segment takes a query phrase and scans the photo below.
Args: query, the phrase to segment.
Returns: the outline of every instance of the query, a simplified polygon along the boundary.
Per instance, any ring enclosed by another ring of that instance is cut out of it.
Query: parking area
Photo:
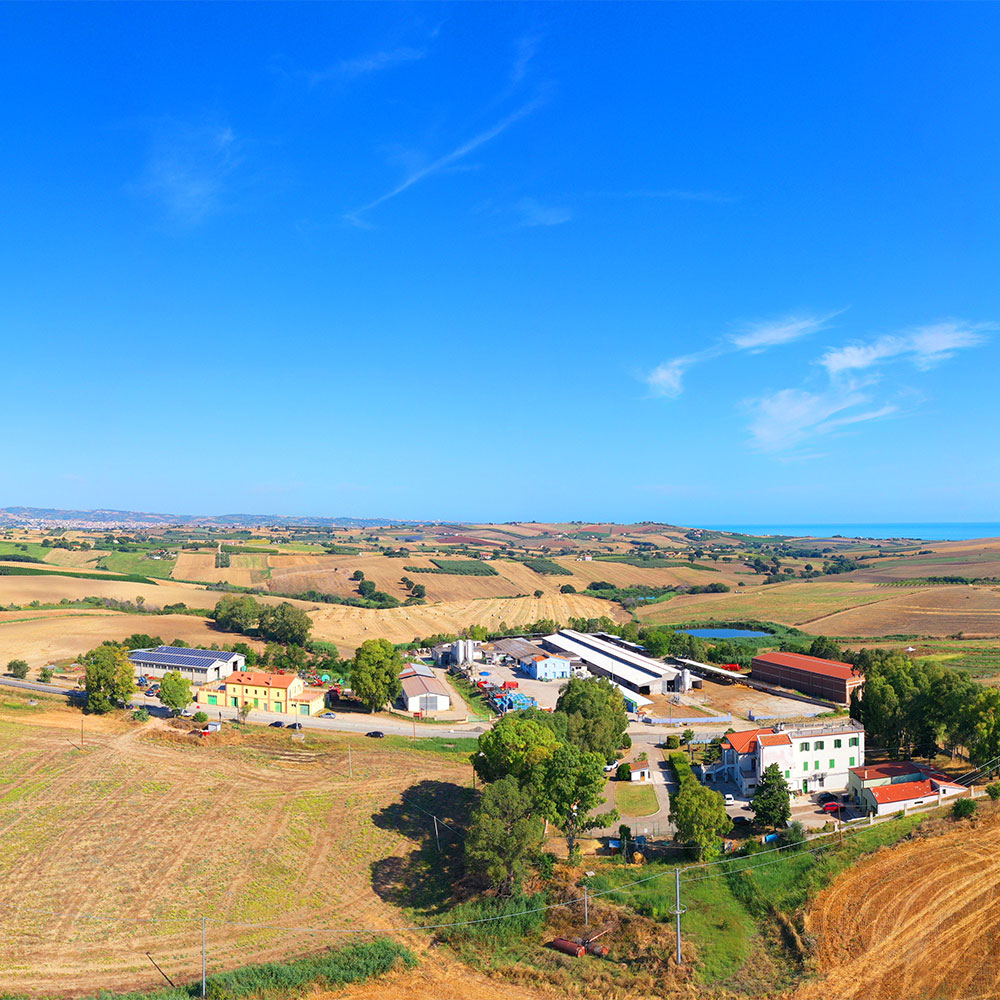
[[[719,683],[705,678],[702,690],[695,690],[686,695],[685,699],[719,713],[731,713],[735,719],[749,720],[751,710],[757,718],[808,718],[830,710],[825,707],[753,689],[743,685]]]
[[[536,699],[540,708],[554,709],[561,689],[566,680],[539,681],[528,678],[510,666],[477,664],[474,672],[476,679],[487,679],[501,687],[505,681],[516,681],[520,692]],[[487,672],[485,677],[480,677],[480,672]]]
[[[838,818],[844,821],[860,818],[862,813],[846,804],[844,791],[824,793],[820,792],[791,794],[791,822],[799,821],[807,829],[819,828]],[[721,781],[708,782],[708,786],[721,794],[732,796],[733,800],[726,805],[727,814],[742,826],[753,820],[749,798],[742,795],[735,782]],[[824,795],[835,796],[841,807],[839,813],[824,810],[825,801],[820,801]]]

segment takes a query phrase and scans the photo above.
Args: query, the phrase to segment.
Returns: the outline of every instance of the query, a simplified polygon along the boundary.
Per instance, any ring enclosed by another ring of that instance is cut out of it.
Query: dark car
[[[752,822],[750,818],[744,815],[737,815],[731,818],[734,825],[749,826]]]
[[[297,730],[303,730],[303,725],[299,722],[288,723],[286,728]]]
[[[367,737],[380,739],[385,736],[384,732],[376,730],[375,731],[371,731],[365,734]]]
[[[839,801],[839,796],[829,792],[827,792],[820,795],[817,800],[820,805],[824,805],[828,803],[834,803]]]
[[[284,728],[284,723],[280,721],[275,721],[270,724],[270,728]]]

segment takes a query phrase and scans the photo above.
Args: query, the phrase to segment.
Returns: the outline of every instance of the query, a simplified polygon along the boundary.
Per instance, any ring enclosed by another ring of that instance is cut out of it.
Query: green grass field
[[[101,555],[97,568],[124,574],[134,574],[162,579],[168,579],[175,564],[175,559],[167,559],[155,560],[148,558],[145,552],[130,553],[124,552],[110,552]]]
[[[623,816],[635,817],[652,815],[659,811],[659,806],[655,791],[650,784],[646,784],[618,781],[615,785],[615,806]]]

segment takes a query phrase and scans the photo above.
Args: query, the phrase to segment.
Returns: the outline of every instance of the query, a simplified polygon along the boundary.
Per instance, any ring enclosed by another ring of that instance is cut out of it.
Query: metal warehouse
[[[133,651],[129,657],[138,674],[153,677],[162,677],[168,672],[176,672],[196,685],[201,685],[224,679],[235,671],[242,671],[245,666],[245,656],[239,653],[162,645],[154,649],[141,649]]]
[[[751,675],[753,679],[775,684],[841,704],[848,704],[853,691],[864,686],[864,677],[854,673],[852,665],[802,654],[771,652],[753,657],[751,668]]]
[[[645,695],[673,691],[681,672],[663,663],[633,652],[592,635],[581,633],[571,629],[564,629],[556,634],[545,637],[542,641],[545,648],[559,652],[568,653],[584,662],[592,673],[606,677],[634,694]]]
[[[400,674],[402,689],[402,702],[408,712],[425,712],[448,711],[451,706],[451,699],[444,687],[428,668],[416,664],[403,670]]]

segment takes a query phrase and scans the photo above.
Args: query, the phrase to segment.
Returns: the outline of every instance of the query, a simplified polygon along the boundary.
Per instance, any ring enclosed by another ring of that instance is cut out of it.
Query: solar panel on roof
[[[137,650],[130,654],[130,659],[134,662],[150,663],[156,665],[171,665],[202,668],[206,669],[219,660],[228,661],[234,654],[217,651],[194,649],[179,647],[161,646],[152,650]]]

